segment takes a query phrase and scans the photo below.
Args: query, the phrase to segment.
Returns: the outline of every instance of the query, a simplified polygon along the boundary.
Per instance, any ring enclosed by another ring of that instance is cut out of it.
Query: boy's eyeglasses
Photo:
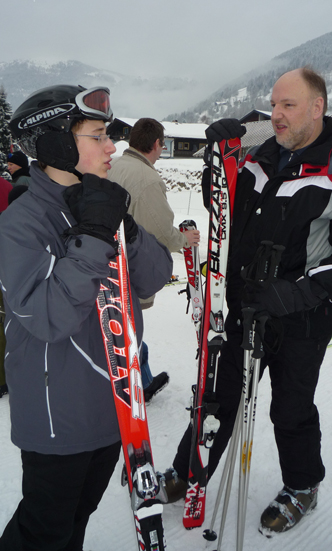
[[[105,143],[108,139],[112,139],[105,133],[106,134],[92,135],[88,135],[76,134],[75,132],[74,136],[79,137],[89,137],[97,141],[99,142],[97,143]]]

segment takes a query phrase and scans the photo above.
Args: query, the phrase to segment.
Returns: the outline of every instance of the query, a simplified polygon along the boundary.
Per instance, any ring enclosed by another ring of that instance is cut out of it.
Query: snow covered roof
[[[117,120],[125,123],[132,127],[139,119],[135,118],[121,117],[115,117],[114,120]]]
[[[166,121],[160,121],[164,128],[165,137],[176,138],[191,138],[202,139],[206,140],[205,131],[208,125],[201,123],[182,123]],[[117,120],[122,122],[126,124],[131,127],[136,123],[138,119],[131,118],[125,117],[116,117]]]
[[[272,111],[266,111],[257,109],[253,109],[245,115],[239,119],[240,122],[244,122],[246,121],[253,116],[257,116],[259,117],[261,116],[266,117],[270,119],[272,114]]]
[[[193,138],[206,140],[205,130],[209,125],[202,123],[182,123],[165,121],[161,121],[161,123],[164,127],[165,131],[164,130],[165,137],[188,138]]]

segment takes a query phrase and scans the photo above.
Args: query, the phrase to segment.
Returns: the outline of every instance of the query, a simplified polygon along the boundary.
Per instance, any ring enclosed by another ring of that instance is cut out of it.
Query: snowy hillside
[[[203,122],[208,124],[223,117],[228,118],[232,117],[241,118],[253,109],[270,110],[270,97],[272,88],[275,82],[283,73],[305,65],[310,65],[315,70],[322,74],[326,80],[329,102],[331,111],[332,91],[332,31],[317,38],[304,43],[288,51],[282,53],[265,64],[239,77],[231,83],[221,87],[210,96],[193,107],[183,112],[174,112],[168,116],[166,120],[176,120],[189,123]]]
[[[322,451],[327,473],[320,490],[317,509],[297,527],[285,534],[269,539],[261,535],[257,529],[261,512],[280,490],[282,485],[272,425],[269,419],[270,388],[268,374],[264,375],[259,388],[257,416],[253,450],[244,551],[329,551],[332,547],[332,534],[330,529],[332,473],[332,418],[330,414],[330,406],[332,391],[332,349],[328,349],[322,369],[316,399],[320,412],[323,437]],[[170,385],[153,399],[147,411],[156,468],[162,471],[171,465],[178,443],[189,420],[189,414],[185,409],[189,402],[191,385],[196,382],[196,336],[190,316],[185,314],[186,299],[184,294],[178,295],[181,285],[164,288],[157,296],[154,308],[144,311],[145,339],[149,345],[151,369],[154,375],[164,370],[170,374]],[[120,461],[97,512],[91,518],[86,537],[85,551],[137,551],[135,536],[127,489],[120,486],[120,478],[122,465]],[[0,399],[0,534],[13,513],[21,496],[21,471],[19,450],[10,443],[9,396]],[[202,537],[203,530],[209,526],[222,469],[222,463],[212,479],[208,489],[206,522],[202,528],[186,531],[182,525],[183,502],[164,506],[164,524],[168,551],[214,551],[216,543],[208,543]],[[189,217],[195,219],[202,234],[201,257],[205,258],[207,241],[207,213],[202,206],[200,193],[183,190],[168,192],[168,199],[175,213],[176,225]],[[236,498],[237,476],[235,476],[222,550],[231,551],[236,550]],[[173,273],[184,276],[185,270],[182,254],[173,254],[174,261]],[[191,164],[193,173],[198,168]]]
[[[178,75],[165,77],[148,77],[122,74],[112,71],[94,67],[74,60],[45,65],[41,65],[30,61],[17,60],[9,63],[0,62],[0,83],[6,91],[8,100],[14,111],[34,90],[56,84],[63,83],[75,85],[79,84],[87,88],[97,86],[107,86],[111,92],[111,104],[114,113],[122,113],[129,117],[135,117],[152,116],[161,120],[173,109],[185,109],[188,105],[188,95],[192,101],[199,101],[202,96],[200,83]]]

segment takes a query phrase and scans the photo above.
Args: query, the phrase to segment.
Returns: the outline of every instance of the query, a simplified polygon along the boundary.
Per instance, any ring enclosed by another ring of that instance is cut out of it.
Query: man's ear
[[[316,97],[313,104],[314,110],[314,120],[316,120],[323,116],[324,106],[324,101],[323,97]]]
[[[159,138],[157,138],[153,145],[153,150],[156,151],[159,146]]]

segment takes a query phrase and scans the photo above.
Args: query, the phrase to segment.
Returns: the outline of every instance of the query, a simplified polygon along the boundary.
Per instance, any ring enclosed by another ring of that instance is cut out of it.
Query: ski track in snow
[[[264,374],[259,389],[247,512],[244,551],[314,551],[327,551],[332,548],[332,535],[330,527],[330,491],[332,483],[332,421],[329,412],[332,390],[331,379],[332,347],[327,352],[322,368],[315,400],[320,412],[322,435],[322,454],[326,469],[326,477],[321,485],[317,508],[297,526],[289,532],[267,540],[257,529],[261,513],[281,488],[282,484],[272,424],[269,419],[270,385],[268,373]],[[153,452],[156,469],[163,471],[171,465],[178,443],[189,420],[189,413],[185,409],[189,404],[192,384],[196,383],[196,337],[190,314],[186,315],[186,296],[177,292],[186,286],[177,285],[164,288],[157,296],[154,308],[144,311],[145,339],[149,346],[150,364],[153,375],[165,370],[170,374],[170,384],[153,399],[147,410]],[[91,518],[86,535],[84,551],[137,551],[137,544],[127,488],[121,487],[120,480],[123,461],[120,460],[97,511]],[[10,443],[9,397],[5,396],[0,401],[0,434],[1,450],[0,473],[0,534],[12,515],[21,497],[21,478],[20,451]],[[172,505],[165,505],[163,517],[168,551],[215,551],[218,542],[207,542],[202,536],[203,530],[209,527],[223,466],[223,459],[208,486],[206,519],[202,528],[186,531],[182,525],[183,501]],[[175,225],[188,218],[194,219],[202,233],[200,252],[202,261],[206,252],[208,216],[201,203],[201,193],[183,191],[168,193],[168,199],[175,213]],[[236,533],[238,466],[236,466],[228,514],[221,549],[225,551],[236,551]],[[185,276],[183,256],[178,252],[174,256],[174,274]],[[218,533],[221,511],[219,511],[215,527]]]

